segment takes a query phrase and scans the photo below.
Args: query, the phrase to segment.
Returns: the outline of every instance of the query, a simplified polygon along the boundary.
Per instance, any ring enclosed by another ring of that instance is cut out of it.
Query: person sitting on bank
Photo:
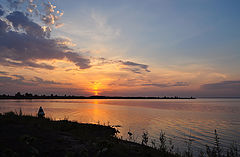
[[[45,114],[42,107],[40,107],[38,111],[38,117],[40,118],[44,118],[45,116]]]

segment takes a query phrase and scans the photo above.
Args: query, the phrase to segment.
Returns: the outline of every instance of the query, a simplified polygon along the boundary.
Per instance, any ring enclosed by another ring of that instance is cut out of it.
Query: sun
[[[99,91],[93,91],[94,95],[97,96],[99,95]]]
[[[96,95],[99,95],[102,84],[99,82],[93,82],[92,85],[92,93],[93,91],[94,95],[98,96]]]

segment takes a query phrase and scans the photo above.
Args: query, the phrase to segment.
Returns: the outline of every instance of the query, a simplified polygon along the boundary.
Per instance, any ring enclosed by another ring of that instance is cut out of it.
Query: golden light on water
[[[99,103],[100,102],[96,99],[94,99],[93,104],[98,105]]]

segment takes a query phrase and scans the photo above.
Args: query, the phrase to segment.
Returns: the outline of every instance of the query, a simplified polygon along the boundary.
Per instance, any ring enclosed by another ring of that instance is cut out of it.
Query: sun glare
[[[94,95],[97,95],[95,96],[99,95],[100,91],[99,92],[101,85],[101,83],[99,82],[94,82],[92,88],[92,92],[93,90]]]
[[[97,95],[95,96],[99,95],[99,91],[93,91],[94,95]]]

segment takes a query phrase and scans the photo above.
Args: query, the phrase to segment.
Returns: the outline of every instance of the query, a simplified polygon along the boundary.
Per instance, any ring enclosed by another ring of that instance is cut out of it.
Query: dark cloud
[[[134,69],[136,70],[133,69],[133,73],[134,71],[139,72],[139,71],[135,69],[140,69],[138,70],[142,69],[146,71],[146,72],[150,72],[150,70],[148,70],[148,65],[142,64],[137,63],[129,61],[118,61],[123,65],[125,65],[131,67],[139,67]]]
[[[24,80],[24,77],[20,75],[11,75],[16,77],[20,80]]]
[[[138,68],[131,68],[127,67],[129,68],[120,68],[123,70],[130,71],[137,74],[142,74],[142,69]]]
[[[140,87],[143,85],[140,85],[144,83],[142,82],[149,82],[148,80],[144,80],[146,79],[144,78],[140,75],[136,75],[138,76],[134,78],[132,78],[127,75],[121,75],[118,79],[114,81],[107,85],[111,86],[115,86],[130,87]]]
[[[39,77],[34,77],[33,79],[29,80],[20,75],[11,75],[7,76],[0,76],[0,94],[14,94],[19,91],[24,93],[25,92],[37,93],[52,94],[50,93],[59,94],[74,94],[72,93],[78,94],[82,92],[84,90],[82,89],[69,88],[66,86],[63,87],[59,85],[72,85],[69,83],[63,83],[50,80],[46,80]]]
[[[0,76],[0,84],[3,84],[1,85],[2,89],[4,87],[8,87],[10,88],[11,86],[14,87],[17,85],[17,86],[19,85],[23,86],[24,85],[30,86],[33,86],[34,84],[27,82],[26,82],[21,78],[17,78],[15,79],[11,77],[7,76]]]
[[[2,6],[0,4],[0,16],[4,15],[4,10],[2,10]]]
[[[189,86],[189,83],[185,82],[176,82],[176,83],[171,86]]]
[[[12,81],[13,79],[10,77],[4,76],[0,76],[0,83],[7,83]]]
[[[186,82],[178,82],[174,83],[173,84],[171,83],[150,83],[142,84],[142,86],[148,86],[163,87],[179,87],[184,86],[188,86],[190,85]]]
[[[221,90],[228,89],[238,89],[240,93],[240,81],[236,80],[238,81],[224,81],[216,83],[205,84],[201,86],[203,89],[218,90],[223,89]]]
[[[53,81],[45,80],[41,78],[37,77],[36,76],[34,80],[30,80],[34,83],[41,84],[54,85],[71,85],[68,83],[62,83]]]
[[[119,69],[132,72],[136,74],[143,74],[145,72],[150,72],[149,67],[148,65],[138,63],[130,61],[116,60],[112,60],[104,58],[96,58],[92,57],[92,58],[95,63],[96,64],[92,66],[101,66],[107,64],[115,64],[124,65]]]
[[[85,58],[84,58],[78,54],[73,52],[69,52],[65,53],[65,55],[68,59],[74,63],[76,63],[74,64],[82,69],[87,69],[91,67],[90,64],[90,60]]]
[[[0,70],[0,74],[7,75],[8,73],[9,72],[1,71]]]
[[[45,80],[39,77],[34,77],[34,79],[30,80],[25,79],[22,75],[12,75],[8,76],[0,76],[0,84],[2,84],[2,88],[4,86],[9,86],[9,85],[14,87],[17,86],[28,86],[45,85],[71,85],[68,83],[63,83],[57,82],[50,80]]]
[[[66,59],[72,62],[81,69],[85,69],[90,68],[90,60],[84,57],[78,53],[74,51],[66,45],[59,43],[59,39],[52,39],[47,37],[49,37],[43,30],[40,25],[32,21],[23,13],[18,11],[15,11],[6,16],[6,20],[12,23],[12,28],[6,21],[0,20],[0,64],[7,66],[24,66],[38,68],[50,69],[50,70],[55,68],[51,65],[41,63],[37,63],[37,60],[41,60]]]
[[[11,13],[5,18],[7,19],[12,23],[13,27],[17,30],[23,30],[29,35],[36,37],[40,37],[42,38],[46,36],[46,34],[43,30],[41,26],[36,23],[32,21],[23,13],[19,11],[15,11]]]
[[[7,30],[8,32],[9,27],[10,28],[8,24],[4,21],[0,19],[0,35],[4,34]]]

